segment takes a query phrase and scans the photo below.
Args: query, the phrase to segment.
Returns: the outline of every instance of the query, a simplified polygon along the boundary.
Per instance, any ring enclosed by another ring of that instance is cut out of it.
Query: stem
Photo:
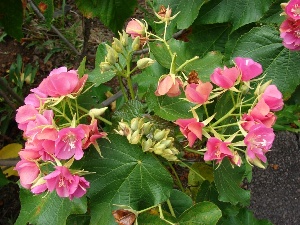
[[[169,208],[171,215],[176,218],[176,216],[174,212],[173,208],[169,199],[167,200],[167,204]]]
[[[236,105],[235,98],[234,100],[233,92],[231,90],[230,93],[233,103],[233,105]]]
[[[188,64],[193,61],[198,59],[199,57],[200,56],[196,56],[191,59],[187,60],[181,65],[176,69],[176,72],[180,71]]]
[[[184,150],[189,152],[194,153],[201,155],[203,155],[203,153],[196,150],[191,149],[189,148],[185,148]]]
[[[208,119],[209,116],[208,111],[206,105],[207,104],[203,104],[203,105],[205,112],[206,115]]]
[[[127,84],[130,92],[131,98],[131,99],[135,99],[135,94],[133,89],[132,80],[131,82],[131,77],[130,76],[126,78],[127,80]]]
[[[237,107],[236,105],[234,106],[233,107],[233,108],[226,113],[228,114],[226,114],[214,123],[211,125],[213,127],[220,123],[224,120],[230,116],[231,116],[231,113],[235,111]]]
[[[128,98],[127,93],[122,81],[122,77],[119,75],[118,74],[118,79],[121,89],[122,92],[125,98],[126,102],[128,102]]]
[[[169,165],[171,169],[175,176],[177,185],[178,185],[182,192],[185,192],[185,190],[177,174],[177,173],[174,168],[170,162],[168,162]]]
[[[207,180],[202,176],[196,171],[191,167],[182,161],[180,161],[180,162],[190,169],[192,171],[197,175],[203,180]]]

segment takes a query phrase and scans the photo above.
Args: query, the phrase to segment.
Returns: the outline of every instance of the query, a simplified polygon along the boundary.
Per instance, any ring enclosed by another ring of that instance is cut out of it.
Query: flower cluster
[[[25,104],[17,110],[16,119],[19,129],[23,130],[23,135],[26,140],[25,147],[19,153],[21,159],[17,164],[15,168],[19,173],[21,185],[25,188],[30,189],[33,193],[38,194],[48,190],[51,192],[55,190],[60,197],[69,197],[70,199],[83,196],[90,183],[81,176],[81,171],[70,170],[70,167],[74,159],[79,160],[83,157],[84,151],[92,144],[99,149],[96,139],[106,137],[106,133],[99,132],[95,113],[95,109],[84,115],[90,117],[90,124],[85,124],[80,122],[84,116],[80,117],[76,98],[83,90],[88,76],[85,75],[80,78],[76,70],[68,70],[65,66],[51,71],[48,77],[43,80],[37,88],[32,89],[30,94],[25,99]],[[45,165],[50,165],[50,168],[45,169]]]
[[[282,3],[281,5],[285,12],[281,14],[286,16],[286,18],[280,27],[280,35],[283,40],[283,45],[287,48],[291,50],[297,51],[300,50],[300,1],[298,0],[291,0],[287,3]]]
[[[176,155],[180,153],[174,146],[174,138],[168,136],[171,130],[167,129],[155,129],[153,123],[144,121],[144,118],[139,118],[137,117],[132,119],[129,123],[123,121],[119,122],[118,130],[115,131],[122,136],[126,136],[130,144],[140,144],[144,152],[152,152],[163,157],[169,161],[176,161],[177,159]]]
[[[250,58],[236,57],[234,60],[235,66],[230,68],[216,68],[210,77],[212,83],[208,82],[203,83],[199,78],[196,83],[187,83],[184,87],[182,80],[180,83],[184,90],[187,102],[188,101],[197,105],[192,109],[194,118],[186,119],[178,119],[175,122],[179,127],[182,134],[187,138],[189,147],[193,147],[197,139],[202,140],[203,134],[207,139],[204,157],[205,161],[215,160],[219,164],[225,156],[230,160],[232,164],[240,166],[242,162],[242,158],[237,151],[243,152],[247,161],[250,163],[260,167],[264,167],[261,162],[266,162],[265,154],[271,147],[275,136],[272,127],[276,120],[275,111],[280,111],[283,107],[283,102],[282,95],[275,85],[270,85],[270,82],[258,85],[255,92],[255,96],[247,96],[247,92],[251,87],[251,82],[254,82],[256,77],[263,73],[261,65]],[[232,99],[232,109],[224,115],[218,119],[213,119],[214,115],[210,116],[206,113],[208,118],[204,121],[200,121],[194,110],[202,105],[206,110],[206,105],[213,102],[213,99],[228,91]],[[160,93],[168,94],[169,92],[174,93],[169,86],[177,84],[171,78],[169,84],[165,84],[166,78],[162,81],[160,80],[155,94]],[[235,125],[239,131],[228,136],[223,134],[225,127],[230,127]],[[222,123],[225,119],[232,118],[239,116],[239,121],[231,124]],[[176,94],[181,94],[177,85],[176,88]],[[239,146],[246,146],[246,151],[238,147]],[[216,85],[215,90],[213,85]],[[240,140],[243,136],[243,141]]]

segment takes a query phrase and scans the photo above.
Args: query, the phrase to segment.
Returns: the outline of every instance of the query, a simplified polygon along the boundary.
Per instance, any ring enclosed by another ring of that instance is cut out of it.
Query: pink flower
[[[250,116],[252,116],[255,121],[259,123],[263,123],[266,127],[272,127],[274,124],[276,120],[276,115],[275,117],[274,113],[270,112],[270,108],[269,107],[265,102],[263,98],[261,98],[256,105],[250,112]]]
[[[273,140],[274,142],[275,135],[272,128],[269,128],[262,124],[257,124],[253,126],[252,126],[245,138],[244,142],[247,146],[246,155],[249,161],[253,162],[257,159],[261,160],[262,162],[266,162],[266,158],[265,154],[272,146]]]
[[[67,71],[67,67],[60,67],[60,68],[52,70],[47,78],[46,78],[42,81],[38,87],[38,90],[43,93],[44,93],[48,96],[53,97],[58,97],[67,95],[72,93],[76,93],[79,90],[81,90],[85,83],[87,79],[87,75],[83,76],[80,80],[77,73],[77,71],[73,70]]]
[[[262,97],[267,105],[269,106],[270,110],[277,111],[281,110],[282,109],[284,104],[283,101],[282,94],[275,85],[269,85],[265,90],[262,96]]]
[[[281,25],[279,31],[280,29],[280,36],[283,40],[283,45],[287,48],[294,51],[300,50],[300,20],[296,21],[290,20],[291,19],[286,19]]]
[[[74,197],[79,198],[83,196],[86,192],[87,191],[86,189],[90,187],[90,183],[87,181],[86,181],[84,177],[80,177],[76,175],[73,175],[73,179],[74,179],[73,183],[70,188],[70,193],[69,198],[72,200]]]
[[[44,177],[44,180],[46,180],[46,184],[49,191],[51,192],[55,190],[60,197],[69,197],[72,201],[73,197],[82,197],[86,192],[86,188],[89,187],[89,182],[88,182],[83,178],[81,178],[76,175],[72,175],[67,167],[61,166],[56,166],[55,169],[57,169],[53,172]]]
[[[292,19],[295,20],[299,20],[300,18],[300,1],[298,0],[290,0],[285,8],[285,11],[288,16]]]
[[[141,37],[145,35],[145,27],[143,23],[136,19],[133,19],[127,24],[126,29],[126,33],[130,35],[133,39],[137,37],[137,36]]]
[[[204,159],[205,161],[214,160],[218,160],[215,162],[220,163],[223,159],[226,156],[230,158],[234,157],[234,155],[230,149],[228,148],[229,142],[224,142],[214,137],[210,137],[212,138],[209,138],[206,145],[207,149],[207,150],[204,155]]]
[[[185,89],[185,93],[186,97],[190,102],[198,104],[204,104],[208,99],[211,92],[213,88],[212,84],[209,82],[202,83],[199,79],[199,83],[198,84],[192,83],[187,85]]]
[[[16,117],[16,121],[18,124],[18,128],[21,130],[26,131],[28,123],[36,119],[36,115],[39,113],[33,105],[23,105],[17,109]]]
[[[200,122],[197,121],[197,119],[193,118],[189,119],[180,119],[176,120],[175,124],[179,125],[180,129],[180,130],[184,136],[188,139],[189,145],[191,148],[197,139],[198,137],[201,141],[202,139],[202,129],[204,126],[204,124]]]
[[[262,68],[261,64],[260,64],[256,62],[250,58],[248,58],[236,57],[234,60],[235,63],[241,72],[241,80],[244,81],[248,81],[255,77],[259,76],[263,71]]]
[[[155,95],[158,96],[166,95],[170,97],[174,97],[179,95],[181,94],[180,87],[182,87],[182,81],[178,78],[173,79],[171,75],[165,75],[159,80],[157,90],[155,91]]]
[[[214,74],[211,74],[210,78],[212,82],[213,83],[222,88],[227,89],[228,89],[235,85],[234,84],[236,80],[239,75],[239,71],[236,67],[230,68],[228,69],[225,65],[223,70],[220,68],[216,68],[213,73]]]
[[[58,132],[58,137],[55,142],[55,156],[59,159],[70,159],[74,154],[74,158],[77,160],[81,159],[83,157],[82,142],[83,137],[84,138],[85,134],[84,130],[82,128],[78,127],[76,128],[64,128]]]
[[[38,176],[40,174],[40,170],[38,166],[34,161],[30,161],[25,159],[23,159],[17,163],[15,169],[16,170],[17,170],[20,177],[20,182],[23,187],[29,190],[32,184]]]
[[[103,132],[99,132],[99,130],[97,124],[97,120],[93,120],[91,124],[90,125],[80,124],[77,126],[83,129],[85,133],[85,136],[82,142],[83,144],[82,148],[85,149],[87,149],[91,144],[95,145],[99,145],[97,143],[97,139],[102,138],[107,136],[107,133]]]
[[[256,122],[252,116],[248,114],[243,114],[241,120],[242,121],[241,125],[244,130],[249,131],[252,126],[260,122]]]

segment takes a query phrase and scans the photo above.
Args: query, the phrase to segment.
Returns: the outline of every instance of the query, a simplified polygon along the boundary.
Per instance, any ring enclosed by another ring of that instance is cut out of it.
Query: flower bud
[[[256,157],[253,159],[249,158],[246,154],[246,159],[249,163],[254,165],[260,168],[265,169],[265,167],[260,160]]]
[[[118,129],[119,127],[119,132],[122,131],[123,135],[126,136],[130,135],[132,131],[131,130],[128,124],[128,123],[122,121],[120,122],[119,123]]]
[[[151,58],[141,58],[143,59],[139,59],[137,62],[137,67],[140,69],[145,69],[147,67],[152,65],[152,64],[156,61],[151,59]]]
[[[132,50],[135,51],[139,50],[140,48],[140,37],[138,36],[136,37],[135,37],[134,41],[132,43]]]
[[[160,141],[160,143],[165,145],[166,148],[170,147],[173,142],[174,141],[170,138]]]
[[[99,66],[100,66],[100,70],[102,74],[103,73],[108,71],[112,68],[111,67],[110,63],[109,63],[105,61],[106,62],[101,62]]]
[[[141,136],[139,132],[141,131],[137,130],[133,132],[129,141],[131,144],[138,144],[141,138]]]
[[[112,65],[114,65],[118,60],[118,53],[110,46],[106,44],[107,54],[107,62],[111,64]]]
[[[160,130],[156,129],[154,133],[154,138],[156,141],[160,141],[165,138],[166,138],[168,134],[170,131],[169,129]]]
[[[135,131],[136,130],[139,128],[139,122],[140,118],[136,117],[138,118],[133,118],[131,121],[130,125],[131,129]]]
[[[108,107],[104,107],[102,108],[94,108],[90,110],[88,114],[89,114],[89,116],[93,118],[99,116],[100,116],[105,112]]]
[[[120,37],[120,41],[123,46],[126,47],[128,44],[128,37],[127,33],[123,30],[123,33],[122,31],[123,34],[119,33]]]
[[[258,86],[255,91],[254,93],[259,96],[259,95],[264,93],[266,89],[272,82],[272,80],[270,80],[268,81],[262,85],[258,85]]]
[[[145,123],[144,123],[142,127],[143,132],[146,136],[147,135],[150,133],[151,129],[151,128],[153,124],[149,122]]]
[[[247,94],[249,90],[249,86],[244,84],[244,85],[241,86],[240,90],[243,95]]]
[[[112,43],[112,47],[116,52],[121,53],[123,50],[123,46],[121,42],[121,41],[114,37],[113,40],[115,41]]]
[[[149,151],[149,150],[153,143],[151,139],[146,139],[148,140],[143,140],[142,143],[142,148],[144,152]]]

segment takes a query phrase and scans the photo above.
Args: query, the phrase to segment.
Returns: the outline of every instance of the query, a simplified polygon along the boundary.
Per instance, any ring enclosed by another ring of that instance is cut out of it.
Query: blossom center
[[[59,187],[64,187],[65,186],[64,179],[61,177],[59,180]]]
[[[294,16],[300,16],[300,8],[298,4],[295,4],[293,8],[291,9],[291,13],[292,12]]]
[[[75,135],[72,133],[67,134],[64,138],[63,141],[68,144],[70,148],[69,149],[70,152],[70,149],[74,149],[75,148],[75,144],[76,140],[77,140]]]

